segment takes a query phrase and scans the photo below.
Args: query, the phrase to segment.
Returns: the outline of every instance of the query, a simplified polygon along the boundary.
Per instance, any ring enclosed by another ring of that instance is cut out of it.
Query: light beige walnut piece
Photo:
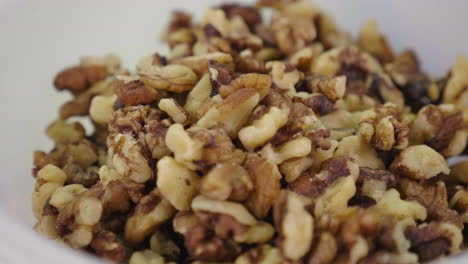
[[[113,111],[114,113],[114,107],[113,109],[116,99],[117,101],[117,96],[115,95],[108,96],[98,95],[100,96],[96,96],[92,99],[89,111],[91,116],[92,120],[100,124],[105,124],[110,123],[108,122],[112,120]]]
[[[162,195],[178,210],[189,210],[192,199],[197,193],[199,181],[199,176],[184,165],[179,163],[171,157],[167,156],[159,160],[157,164],[157,186]]]
[[[285,161],[292,158],[302,157],[307,155],[311,152],[312,148],[310,139],[306,137],[299,137],[289,141],[275,148],[270,144],[267,145],[260,150],[260,154],[271,162],[275,164],[280,164]]]
[[[230,163],[221,163],[223,164],[218,164],[207,173],[202,179],[200,185],[200,193],[210,198],[215,199],[222,200],[243,201],[247,199],[253,189],[253,183],[247,171],[241,165]]]
[[[382,63],[390,63],[393,59],[393,52],[390,46],[385,37],[378,32],[376,20],[370,20],[364,25],[363,25],[359,34],[358,44],[366,51],[372,54],[378,58]]]
[[[450,72],[450,78],[449,78],[443,93],[443,102],[452,104],[456,105],[460,109],[465,109],[468,105],[468,92],[466,91],[466,87],[468,84],[468,59],[464,55],[460,55],[457,59],[456,63],[452,68]]]
[[[206,73],[189,93],[187,96],[186,102],[184,106],[184,109],[192,115],[195,116],[198,110],[201,106],[204,103],[210,99],[210,96],[212,91],[212,87],[210,81],[209,75],[207,74]]]
[[[165,98],[159,101],[158,106],[158,107],[169,115],[174,122],[181,124],[186,124],[190,121],[188,113],[173,99]]]
[[[288,259],[294,260],[298,260],[304,256],[308,252],[312,242],[314,231],[314,223],[312,215],[307,212],[304,208],[304,205],[296,193],[289,191],[283,191],[280,195],[275,205],[274,216],[276,227],[279,233],[278,243],[283,256]]]
[[[270,71],[270,75],[274,84],[280,88],[287,90],[287,95],[293,96],[296,92],[295,85],[303,78],[303,73],[295,69],[288,71],[286,66],[284,62],[278,61],[271,61],[266,64],[267,69]]]
[[[416,201],[410,201],[402,200],[398,191],[392,188],[384,193],[382,197],[377,203],[375,207],[379,212],[385,215],[391,215],[401,219],[408,217],[410,217],[416,220],[425,220],[427,215],[426,209]]]
[[[375,149],[368,143],[359,135],[352,135],[344,138],[340,141],[336,151],[335,150],[334,156],[349,156],[355,159],[360,167],[367,167],[375,169],[384,169],[385,167],[383,161],[379,157]]]
[[[153,88],[170,92],[179,93],[185,92],[191,90],[195,85],[198,81],[198,78],[194,71],[188,67],[181,65],[174,65],[176,64],[159,67],[143,67],[139,69],[140,80],[146,85]]]
[[[212,128],[210,127],[220,126],[224,128],[231,138],[237,138],[239,131],[248,120],[250,114],[259,101],[260,96],[254,88],[245,88],[236,91],[230,95],[217,106],[211,108],[197,123],[198,126],[205,128]]]
[[[279,128],[285,125],[288,120],[289,110],[283,110],[276,107],[271,107],[265,114],[258,119],[253,122],[252,125],[242,128],[239,132],[239,138],[244,146],[249,150],[253,150],[257,147],[262,145],[265,143],[275,135]]]
[[[153,232],[156,228],[164,223],[172,217],[175,213],[175,209],[168,200],[163,197],[162,196],[157,189],[156,189],[141,199],[139,203],[137,204],[133,213],[128,219],[125,225],[125,239],[132,243],[138,244]]]
[[[250,250],[241,255],[235,260],[234,264],[283,264],[283,259],[280,253],[279,249],[266,244]]]
[[[425,145],[418,145],[414,146],[411,146],[401,152],[393,162],[389,168],[395,173],[403,175],[410,178],[417,179],[428,179],[436,176],[441,173],[445,174],[449,174],[450,170],[445,160],[442,155],[441,155],[433,149]]]

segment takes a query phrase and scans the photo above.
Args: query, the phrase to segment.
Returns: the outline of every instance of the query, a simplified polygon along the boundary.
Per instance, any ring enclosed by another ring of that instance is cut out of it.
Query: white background
[[[205,0],[140,0],[0,0],[0,202],[0,263],[28,263],[32,260],[42,263],[81,263],[74,254],[64,251],[33,235],[30,229],[34,221],[31,213],[30,199],[33,182],[31,175],[33,149],[49,149],[51,145],[44,135],[44,127],[56,117],[57,108],[69,96],[55,92],[51,84],[54,74],[65,66],[76,64],[80,55],[100,55],[114,52],[121,55],[125,65],[132,66],[140,56],[157,50],[162,51],[167,50],[158,42],[160,33],[168,20],[171,10],[178,8],[190,11],[200,16],[207,5],[222,2]],[[408,0],[355,0],[351,1],[316,0],[324,9],[332,12],[338,24],[354,33],[367,19],[377,18],[381,31],[386,33],[397,52],[407,47],[415,48],[426,70],[437,75],[444,75],[459,53],[468,54],[468,22],[466,16],[468,1]]]

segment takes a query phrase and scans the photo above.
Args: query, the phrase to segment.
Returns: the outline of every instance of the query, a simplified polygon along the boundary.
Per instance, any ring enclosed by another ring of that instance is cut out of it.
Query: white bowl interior
[[[70,263],[82,263],[82,258],[35,236],[31,230],[34,220],[31,211],[30,199],[33,186],[31,174],[33,149],[47,150],[53,146],[44,133],[45,126],[56,117],[58,107],[70,96],[57,93],[52,86],[52,80],[56,72],[68,65],[76,64],[80,55],[102,55],[112,52],[120,55],[126,66],[133,68],[139,57],[154,51],[166,52],[166,48],[159,43],[159,36],[168,20],[171,10],[178,9],[188,10],[200,18],[205,7],[223,1],[203,0],[178,0],[166,1],[144,0],[137,1],[117,0],[85,0],[75,1],[53,0],[0,0],[0,99],[1,121],[0,154],[2,169],[0,177],[0,257],[0,263],[24,263],[32,259],[56,263],[66,260]],[[387,36],[396,51],[401,51],[405,48],[414,48],[419,56],[424,69],[439,76],[444,75],[460,53],[468,54],[468,35],[465,30],[468,1],[406,0],[383,1],[367,0],[342,1],[336,0],[317,0],[316,3],[331,12],[340,26],[349,30],[355,35],[361,25],[370,18],[376,18],[380,28]],[[19,250],[32,252],[17,259]],[[461,258],[452,258],[452,263],[462,263]]]

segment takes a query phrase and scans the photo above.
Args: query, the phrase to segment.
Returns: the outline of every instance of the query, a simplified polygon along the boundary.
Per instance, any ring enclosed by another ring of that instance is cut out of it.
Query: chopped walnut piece
[[[389,215],[394,216],[400,219],[408,217],[419,220],[425,220],[427,216],[427,212],[425,208],[416,201],[410,201],[402,200],[398,191],[392,188],[392,189],[385,191],[385,192],[375,206],[377,211],[384,215]]]
[[[256,248],[250,250],[241,255],[235,260],[234,264],[279,264],[283,263],[283,259],[278,249],[269,245],[263,245]]]
[[[273,34],[273,38],[278,47],[283,53],[287,54],[291,54],[305,47],[313,41],[316,37],[316,30],[312,20],[308,18],[302,17],[297,17],[277,14],[272,20],[271,30]]]
[[[266,159],[254,154],[247,154],[246,160],[244,166],[252,179],[253,185],[253,190],[250,194],[246,202],[246,205],[258,219],[262,219],[266,217],[270,209],[277,199],[277,195],[281,188],[280,184],[281,176],[276,165],[273,164]]]
[[[260,100],[264,98],[269,91],[271,87],[271,80],[270,76],[263,74],[247,73],[249,74],[244,74],[233,80],[227,85],[224,85],[219,88],[219,93],[222,98],[226,98],[234,92],[241,89],[246,88],[254,88],[258,92],[260,96]]]
[[[92,85],[104,79],[108,74],[107,70],[105,66],[95,65],[89,66],[77,66],[70,68],[66,69],[58,74],[55,78],[54,83],[55,87],[59,90],[69,90],[73,92],[77,92],[86,90]]]
[[[382,63],[387,63],[393,61],[393,52],[390,46],[385,37],[378,32],[376,20],[370,20],[362,27],[359,36],[358,44],[366,51],[372,54],[378,58]]]
[[[308,251],[311,245],[313,236],[313,217],[304,209],[304,205],[299,197],[294,192],[284,191],[280,193],[278,200],[275,202],[274,217],[276,227],[280,235],[278,238],[277,242],[282,254],[288,259],[298,260],[304,256]]]
[[[433,149],[425,145],[419,145],[415,146],[411,146],[404,150],[398,155],[390,166],[390,170],[395,173],[399,174],[415,179],[428,179],[436,176],[441,173],[448,174],[450,171],[444,158],[438,153]]]
[[[197,75],[188,67],[181,65],[166,65],[168,66],[158,67],[140,68],[139,70],[140,80],[146,85],[155,89],[164,90],[169,92],[180,93],[185,92],[190,90],[194,87],[198,80]]]
[[[427,210],[428,220],[452,223],[459,228],[463,228],[463,221],[457,213],[456,211],[449,209],[448,204],[447,191],[444,183],[440,181],[434,182],[425,181],[421,183],[407,179],[400,179],[400,187],[402,194],[404,194],[408,200],[415,200],[425,207]]]
[[[58,143],[73,143],[79,141],[85,137],[85,129],[80,122],[76,122],[70,123],[63,120],[57,120],[48,127],[46,132],[49,137]]]
[[[384,169],[384,164],[377,154],[376,150],[371,146],[360,136],[349,136],[344,138],[340,141],[337,149],[333,156],[347,155],[354,158],[360,167],[368,167],[374,169]]]
[[[186,167],[182,164],[180,164],[171,157],[166,156],[159,160],[157,164],[157,186],[162,195],[178,210],[189,210],[192,199],[197,193],[199,178],[197,174]]]
[[[243,201],[247,199],[250,193],[253,189],[253,185],[252,180],[245,169],[241,165],[227,163],[217,165],[206,174],[202,179],[200,185],[200,193],[210,198],[221,200]]]
[[[168,220],[175,214],[175,210],[172,206],[169,201],[164,198],[157,189],[155,189],[140,200],[141,201],[137,204],[133,213],[128,219],[125,226],[125,238],[131,243],[137,244],[142,241],[154,231],[154,229],[161,225]]]
[[[462,241],[462,237],[461,230],[451,224],[445,223],[430,222],[419,226],[407,229],[405,233],[411,242],[411,248],[410,250],[418,254],[419,258],[423,261],[431,260],[448,253],[453,254],[459,252]]]
[[[312,92],[317,93],[321,93],[325,95],[329,99],[334,102],[339,99],[341,99],[344,95],[346,87],[346,76],[340,76],[331,78],[325,77],[318,77],[308,80],[309,84],[308,87]]]
[[[121,103],[127,106],[134,105],[144,104],[148,104],[153,102],[157,99],[159,94],[158,91],[145,85],[142,81],[138,79],[132,80],[122,79],[118,77],[113,83],[116,95]]]
[[[443,93],[443,102],[453,104],[459,109],[465,109],[467,106],[467,89],[468,79],[467,75],[468,71],[468,60],[465,56],[461,55],[457,59],[456,63],[452,68]]]
[[[210,109],[197,123],[198,126],[206,128],[210,128],[219,125],[224,128],[231,138],[236,138],[238,132],[247,121],[250,114],[259,101],[259,95],[255,89],[251,88],[245,88],[236,91],[230,95],[217,106]]]
[[[126,247],[120,242],[115,234],[111,232],[107,231],[101,231],[94,236],[91,242],[90,247],[99,255],[116,262],[120,262],[124,261],[127,257],[128,253]]]

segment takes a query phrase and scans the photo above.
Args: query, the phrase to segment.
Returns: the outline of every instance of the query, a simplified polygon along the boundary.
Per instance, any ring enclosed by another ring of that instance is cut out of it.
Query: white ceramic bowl
[[[77,63],[80,55],[99,55],[114,52],[121,56],[126,66],[133,67],[140,56],[157,50],[165,52],[166,48],[159,43],[160,33],[168,20],[170,11],[174,9],[188,10],[200,17],[206,6],[221,1],[199,0],[174,0],[170,1],[146,0],[79,0],[0,0],[0,156],[1,160],[0,183],[0,263],[93,263],[97,260],[55,244],[36,235],[31,229],[34,221],[31,211],[30,199],[33,182],[31,175],[33,149],[48,149],[52,146],[44,134],[44,127],[56,117],[58,107],[69,96],[55,92],[51,83],[54,74],[65,66]],[[468,41],[466,11],[468,7],[468,1],[416,0],[412,1],[400,0],[386,1],[364,0],[345,1],[333,0],[316,0],[324,9],[333,13],[336,20],[342,27],[356,33],[360,25],[368,19],[376,18],[382,31],[386,33],[397,52],[407,47],[415,48],[426,71],[439,75],[445,74],[459,53],[468,54]],[[468,263],[468,254],[445,260],[445,263]]]

